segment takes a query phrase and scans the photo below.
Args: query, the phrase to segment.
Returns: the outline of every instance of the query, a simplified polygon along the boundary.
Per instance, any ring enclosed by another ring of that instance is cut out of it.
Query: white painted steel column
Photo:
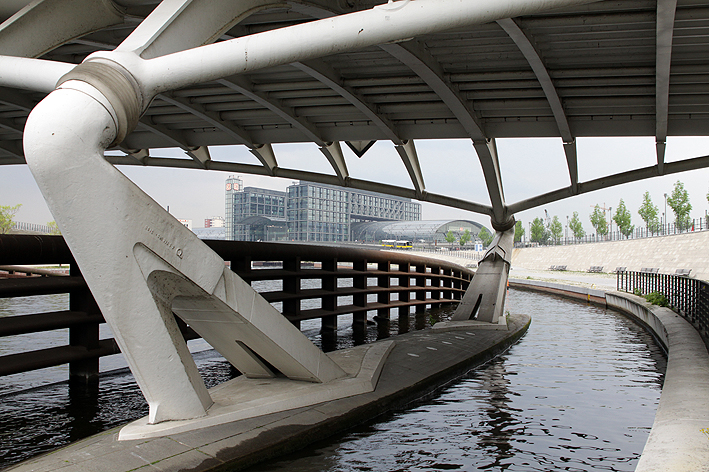
[[[280,373],[293,380],[313,382],[326,382],[345,376],[344,371],[319,349],[245,282],[227,268],[221,258],[103,158],[104,151],[121,133],[120,129],[134,125],[139,107],[128,78],[114,68],[98,68],[96,63],[76,74],[96,83],[96,87],[80,80],[69,80],[43,100],[30,114],[25,130],[24,141],[27,162],[94,296],[150,406],[149,423],[204,416],[212,402],[173,317],[173,312],[184,320],[241,372],[248,377],[273,377]],[[106,88],[105,96],[97,87]]]
[[[150,406],[150,422],[157,422],[167,419],[184,419],[202,416],[212,402],[174,320],[158,309],[133,254],[134,247],[142,242],[150,247],[155,239],[162,241],[163,253],[191,252],[190,246],[172,247],[177,236],[171,217],[103,158],[103,151],[115,139],[116,129],[114,119],[109,111],[112,107],[99,91],[85,83],[73,81],[47,96],[30,114],[25,130],[24,145],[27,162],[79,266],[134,374]],[[203,274],[203,284],[214,284],[217,273]],[[139,217],[150,214],[150,221]]]

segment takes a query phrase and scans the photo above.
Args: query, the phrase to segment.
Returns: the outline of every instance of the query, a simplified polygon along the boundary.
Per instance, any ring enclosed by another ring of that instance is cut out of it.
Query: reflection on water
[[[269,463],[254,469],[264,471],[370,471],[473,470],[547,471],[552,470],[633,470],[652,424],[660,392],[665,361],[660,350],[643,330],[616,313],[574,302],[532,293],[511,291],[507,309],[529,314],[534,318],[529,332],[508,352],[442,390],[438,395],[405,411],[393,413],[349,433],[281,461]],[[0,396],[1,468],[92,434],[114,427],[147,414],[147,406],[130,373],[125,369],[102,375],[97,393],[71,388],[66,381]],[[210,349],[193,355],[209,388],[233,377],[236,373],[223,358]],[[350,318],[340,317],[336,339],[322,340],[319,321],[303,322],[303,330],[317,345],[332,341],[338,349],[355,344]],[[446,313],[428,313],[411,319],[411,328],[439,317],[446,318]],[[367,343],[377,338],[377,328],[371,325],[365,334]],[[396,316],[392,315],[392,334],[398,331]]]
[[[526,292],[512,291],[508,303],[509,311],[529,313],[533,319],[529,332],[505,354],[471,372],[457,383],[442,390],[438,396],[406,411],[394,413],[331,441],[282,460],[265,464],[254,469],[258,471],[409,471],[440,470],[551,471],[634,470],[652,424],[660,393],[665,364],[663,353],[648,334],[624,317],[606,310],[558,298]]]

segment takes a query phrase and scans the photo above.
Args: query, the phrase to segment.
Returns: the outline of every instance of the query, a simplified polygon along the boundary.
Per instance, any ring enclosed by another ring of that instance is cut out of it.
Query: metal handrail
[[[338,315],[352,314],[355,329],[366,329],[367,312],[376,310],[378,327],[388,332],[390,311],[398,307],[400,320],[410,315],[410,307],[423,314],[427,306],[436,307],[460,300],[475,272],[453,263],[406,253],[346,247],[228,241],[204,241],[224,259],[231,262],[231,269],[248,282],[267,280],[283,280],[282,290],[261,293],[271,303],[282,302],[284,315],[298,327],[303,320],[321,318],[323,331],[336,329]],[[71,275],[63,277],[47,277],[31,276],[0,280],[0,298],[65,293],[69,293],[70,309],[66,311],[32,314],[0,318],[0,337],[65,328],[70,330],[70,345],[30,351],[0,357],[0,376],[70,363],[70,378],[87,380],[98,376],[98,358],[120,352],[113,339],[98,340],[98,325],[105,321],[61,236],[0,235],[0,264],[69,264]],[[301,289],[301,281],[307,279],[321,279],[321,289]],[[186,340],[200,337],[181,321],[176,319]],[[320,299],[321,308],[301,309],[301,302],[308,299]],[[352,279],[352,287],[338,287],[339,279]],[[354,303],[340,304],[338,298],[351,296]],[[256,261],[268,262],[262,268],[253,268]],[[367,300],[369,295],[376,295],[376,301]]]
[[[644,296],[654,292],[658,292],[664,295],[669,305],[694,326],[702,337],[709,348],[709,283],[684,276],[647,272],[626,271],[617,273],[617,290],[638,294]]]

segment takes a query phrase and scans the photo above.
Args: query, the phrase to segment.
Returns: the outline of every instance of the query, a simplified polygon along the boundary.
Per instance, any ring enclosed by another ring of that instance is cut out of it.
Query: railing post
[[[445,300],[450,300],[453,298],[451,289],[452,287],[452,281],[449,277],[453,276],[453,271],[450,269],[442,269],[442,273],[443,277],[441,281],[442,291],[441,298]]]
[[[431,298],[435,300],[441,300],[441,268],[438,266],[431,266]],[[432,303],[430,308],[439,308],[441,305],[441,303]]]
[[[283,269],[293,274],[285,275],[283,281],[283,291],[288,294],[298,294],[301,290],[300,286],[301,282],[300,274],[301,270],[301,258],[296,256],[283,260]],[[283,301],[283,315],[291,319],[291,323],[295,326],[300,329],[300,320],[296,319],[300,312],[300,298],[288,299]]]
[[[353,312],[353,330],[355,339],[355,343],[364,341],[364,334],[366,333],[367,319],[366,315],[367,297],[366,291],[367,287],[367,261],[364,259],[353,262],[353,270],[360,272],[353,277],[353,287],[362,290],[360,293],[356,293],[353,297],[353,303],[355,307],[361,307],[362,309]]]
[[[99,358],[69,362],[69,376],[70,384],[90,386],[97,385],[99,377]],[[87,323],[69,327],[69,346],[81,346],[87,350],[99,349],[99,323]],[[83,312],[87,317],[101,313],[89,289],[85,288],[70,292],[69,299],[69,307],[71,311]],[[70,268],[70,276],[82,276],[76,263],[71,263]]]
[[[377,295],[377,302],[388,306],[379,308],[378,307],[377,314],[378,338],[384,338],[389,337],[390,323],[390,310],[389,306],[390,300],[390,291],[380,291]],[[377,280],[378,287],[382,288],[389,289],[391,285],[390,275],[391,269],[391,265],[390,261],[378,262],[378,271],[387,273],[384,275],[378,275]]]
[[[408,289],[410,286],[410,263],[400,263],[398,267],[400,274],[398,278],[398,284],[401,289],[398,293],[398,298],[400,302],[405,302],[405,304],[401,305],[398,310],[399,335],[409,331],[409,325],[410,305],[408,304],[410,300],[410,293]]]
[[[337,308],[337,279],[336,275],[337,267],[337,259],[322,260],[321,267],[323,271],[331,273],[329,274],[324,274],[322,280],[322,289],[331,293],[322,297],[322,309],[334,312]],[[337,329],[337,315],[333,314],[322,317],[321,323],[321,330],[325,335],[325,332],[335,333]]]
[[[415,297],[417,301],[426,301],[426,271],[427,267],[425,264],[417,263],[415,271],[416,273],[415,282],[416,286]],[[420,304],[416,304],[415,310],[416,316],[416,329],[425,329],[425,319],[424,315],[426,310],[426,305],[422,303]]]

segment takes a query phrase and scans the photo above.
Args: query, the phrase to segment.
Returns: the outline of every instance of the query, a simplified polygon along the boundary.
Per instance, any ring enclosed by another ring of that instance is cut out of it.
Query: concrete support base
[[[505,232],[497,232],[493,241],[484,257],[478,265],[478,269],[461,302],[451,318],[452,321],[476,320],[493,324],[497,324],[504,311],[504,304],[509,273],[511,252],[513,247],[514,235],[514,226]]]
[[[122,428],[119,434],[119,440],[133,440],[165,436],[219,425],[236,421],[304,407],[374,391],[384,364],[395,343],[394,341],[385,341],[376,344],[359,346],[351,349],[329,353],[329,357],[346,372],[347,376],[323,383],[300,382],[284,378],[250,379],[242,376],[214,387],[209,392],[214,403],[208,410],[205,416],[189,420],[168,421],[150,425],[148,416],[133,422]]]

